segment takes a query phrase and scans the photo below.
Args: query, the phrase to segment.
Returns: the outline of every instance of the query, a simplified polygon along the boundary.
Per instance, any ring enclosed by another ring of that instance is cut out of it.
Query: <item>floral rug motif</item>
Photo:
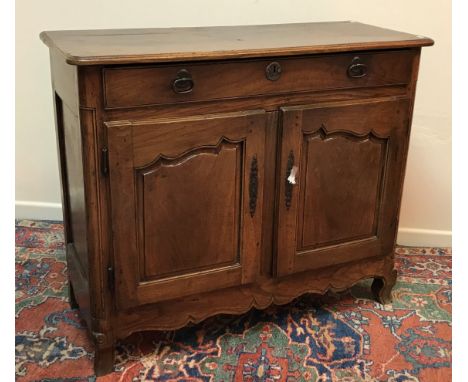
[[[21,220],[16,222],[16,381],[65,382],[121,381],[248,382],[338,381],[351,382],[384,381],[394,382],[451,381],[451,250],[447,248],[419,248],[397,247],[396,262],[399,273],[397,284],[393,291],[393,304],[382,305],[371,299],[370,280],[362,281],[346,292],[321,296],[305,295],[284,306],[274,306],[262,311],[254,309],[241,316],[221,315],[206,320],[202,323],[174,331],[135,334],[119,343],[116,350],[116,369],[112,374],[97,379],[93,373],[93,347],[77,310],[71,309],[68,302],[65,254],[62,223],[58,222]]]

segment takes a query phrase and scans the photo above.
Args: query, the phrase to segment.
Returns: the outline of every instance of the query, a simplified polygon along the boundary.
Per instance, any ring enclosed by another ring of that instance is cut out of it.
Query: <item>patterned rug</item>
[[[61,222],[16,221],[16,350],[15,357],[17,381],[68,382],[115,381],[220,381],[271,382],[313,381],[395,381],[451,381],[451,250],[446,248],[397,248],[396,257],[399,276],[393,304],[382,305],[370,299],[370,281],[360,283],[347,292],[319,297],[306,295],[285,306],[272,307],[264,311],[252,310],[242,316],[220,315],[193,326],[176,331],[136,334],[119,344],[116,351],[116,372],[97,379],[93,374],[93,348],[77,311],[70,309],[67,298],[66,266]]]

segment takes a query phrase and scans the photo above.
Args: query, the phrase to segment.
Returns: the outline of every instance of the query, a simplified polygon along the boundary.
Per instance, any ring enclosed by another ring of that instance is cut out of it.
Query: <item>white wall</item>
[[[353,20],[430,37],[436,41],[436,46],[423,49],[415,109],[412,135],[400,221],[399,243],[412,245],[450,245],[451,233],[451,6],[448,0],[363,0],[356,2],[333,0],[203,0],[131,1],[99,0],[62,1],[46,0],[36,1],[16,0],[16,7],[16,200],[17,218],[61,218],[59,180],[54,128],[48,51],[37,35],[43,30],[109,28],[124,28],[256,24],[345,20]]]

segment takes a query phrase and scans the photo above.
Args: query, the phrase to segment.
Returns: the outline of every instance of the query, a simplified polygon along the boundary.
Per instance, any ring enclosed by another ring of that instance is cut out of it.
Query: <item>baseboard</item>
[[[15,201],[15,215],[16,219],[51,220],[63,220],[62,208],[61,203],[52,203],[32,201]]]
[[[451,247],[452,243],[452,231],[422,229],[402,227],[398,230],[397,242],[399,245],[412,246],[435,247]],[[62,207],[60,203],[52,203],[28,201],[15,201],[15,214],[17,219],[59,220],[63,220]]]
[[[407,246],[432,247],[452,247],[452,231],[436,230],[422,229],[414,228],[400,227],[398,231],[397,240],[397,244]]]

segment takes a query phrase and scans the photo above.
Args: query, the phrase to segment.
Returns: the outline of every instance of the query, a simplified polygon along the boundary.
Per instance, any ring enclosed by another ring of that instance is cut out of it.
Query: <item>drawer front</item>
[[[162,104],[190,102],[296,92],[406,84],[410,82],[413,60],[416,52],[408,50],[371,53],[358,53],[326,55],[298,58],[265,59],[252,61],[237,61],[213,63],[183,63],[176,65],[133,67],[110,67],[103,70],[106,108],[122,108]]]

